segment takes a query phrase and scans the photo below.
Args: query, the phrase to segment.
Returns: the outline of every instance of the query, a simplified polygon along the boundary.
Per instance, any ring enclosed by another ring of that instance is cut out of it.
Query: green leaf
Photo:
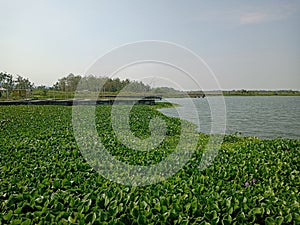
[[[262,214],[262,209],[260,208],[256,208],[252,209],[249,213],[251,215]]]
[[[22,210],[22,207],[18,207],[14,212],[14,213],[19,214],[21,214]]]
[[[21,224],[21,220],[19,219],[15,219],[10,223],[13,225],[17,225]]]
[[[11,218],[13,214],[13,211],[12,210],[8,210],[10,211],[5,215],[3,216],[4,220],[9,221]]]
[[[282,216],[279,216],[275,218],[276,224],[281,225],[283,223],[284,219]]]
[[[107,207],[110,201],[108,196],[104,194],[101,196],[103,196],[105,201],[104,206]]]
[[[289,213],[285,218],[286,222],[290,223],[292,221],[292,217],[293,218],[291,213]]]
[[[76,223],[76,218],[72,218],[70,215],[68,218],[68,221],[72,224]]]
[[[296,221],[294,222],[300,223],[300,215],[297,213],[293,213],[293,219]]]
[[[20,224],[25,225],[30,225],[31,224],[31,220],[29,219],[27,219]]]
[[[211,224],[205,221],[204,221],[199,224],[201,225],[209,225]]]
[[[89,214],[85,217],[85,222],[88,223],[94,224],[93,223],[95,222],[96,218],[96,214],[97,213],[93,212]]]
[[[265,224],[268,225],[276,225],[276,221],[271,217],[267,217],[265,221]]]

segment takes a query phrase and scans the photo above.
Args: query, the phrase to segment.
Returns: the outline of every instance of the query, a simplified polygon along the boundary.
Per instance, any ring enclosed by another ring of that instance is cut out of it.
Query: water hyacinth
[[[211,167],[208,160],[202,167],[203,171],[197,170],[209,138],[204,134],[200,134],[199,146],[200,150],[196,150],[188,164],[173,176],[163,181],[164,176],[172,171],[172,166],[157,172],[157,176],[141,178],[150,182],[161,178],[162,182],[147,186],[139,187],[132,174],[131,183],[137,187],[127,186],[112,182],[96,172],[92,168],[84,159],[77,146],[72,133],[72,115],[70,106],[28,106],[0,106],[0,120],[10,119],[0,131],[0,200],[0,224],[54,224],[63,223],[86,224],[198,224],[232,224],[300,224],[299,209],[300,195],[296,186],[299,172],[298,168],[300,141],[279,139],[271,140],[263,140],[247,137],[234,141],[225,141]],[[102,141],[115,158],[129,165],[151,166],[157,164],[174,152],[175,159],[179,162],[184,151],[175,152],[181,128],[180,121],[174,118],[165,118],[169,128],[166,138],[157,148],[146,152],[135,151],[118,142],[111,126],[110,117],[111,105],[96,106],[95,117],[99,139],[91,139],[87,146],[95,147]],[[136,105],[132,111],[133,117],[132,131],[137,133],[137,137],[146,138],[150,135],[148,116],[162,116],[151,106]],[[116,173],[113,168],[105,167],[105,164],[94,164],[100,168],[106,169],[118,179],[123,173],[129,174],[127,170]],[[288,174],[288,178],[278,175],[274,168],[281,168],[281,173]],[[34,192],[23,191],[35,188]]]
[[[257,181],[257,179],[255,178],[254,179],[253,177],[252,182],[254,185]],[[247,181],[246,180],[245,187],[247,187],[251,184]]]

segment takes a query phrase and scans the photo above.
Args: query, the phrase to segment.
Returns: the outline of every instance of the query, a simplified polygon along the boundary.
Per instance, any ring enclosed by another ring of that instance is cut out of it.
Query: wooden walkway
[[[96,105],[94,104],[101,105],[107,105],[118,104],[129,105],[138,104],[151,105],[155,105],[155,99],[151,98],[146,98],[142,99],[135,99],[137,100],[132,99],[112,100],[114,99],[108,100],[88,100],[90,99],[82,100],[27,100],[7,101],[0,101],[0,105],[63,105],[67,106],[78,105]]]

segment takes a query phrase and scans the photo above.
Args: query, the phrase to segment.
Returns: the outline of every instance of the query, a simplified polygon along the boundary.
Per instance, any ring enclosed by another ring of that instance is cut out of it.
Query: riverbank
[[[234,90],[212,91],[205,91],[205,93],[202,91],[180,91],[172,90],[174,91],[156,92],[126,92],[119,96],[117,92],[105,92],[107,93],[99,92],[101,93],[93,92],[86,92],[79,93],[85,98],[90,98],[90,96],[98,96],[99,100],[107,99],[112,100],[118,96],[118,98],[129,99],[135,98],[140,99],[146,96],[153,96],[155,99],[163,97],[164,98],[185,98],[189,96],[192,98],[202,98],[206,96],[218,96],[222,95],[227,96],[300,96],[300,91],[296,90]],[[2,97],[0,97],[0,101],[15,101],[17,100],[24,101],[24,99],[39,100],[71,100],[75,97],[74,92],[51,90],[42,91],[38,89],[34,89],[26,95],[9,95],[7,98],[6,94],[2,94]]]
[[[111,105],[115,104],[126,105],[140,104],[149,105],[155,105],[155,99],[147,98],[143,99],[113,99],[93,100],[87,99],[77,100],[73,99],[67,100],[56,100],[52,99],[44,100],[22,100],[4,101],[0,101],[0,105],[60,105],[64,106],[81,105]]]

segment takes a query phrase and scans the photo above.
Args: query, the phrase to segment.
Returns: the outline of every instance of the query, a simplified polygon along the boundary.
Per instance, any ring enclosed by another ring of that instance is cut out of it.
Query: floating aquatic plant
[[[159,183],[143,187],[132,187],[113,183],[94,171],[82,156],[76,144],[72,129],[71,107],[59,106],[0,106],[0,121],[6,120],[5,125],[0,128],[0,224],[256,224],[300,224],[299,207],[300,200],[299,185],[299,162],[300,140],[260,140],[256,138],[226,138],[212,165],[202,171],[198,169],[209,135],[199,134],[199,147],[185,166],[172,177]],[[110,106],[96,106],[96,126],[101,140],[114,157],[126,163],[148,166],[158,163],[170,154],[177,145],[181,126],[180,120],[166,117],[149,106],[134,106],[131,124],[134,135],[144,138],[150,135],[149,125],[150,117],[159,116],[167,122],[166,137],[161,145],[147,153],[132,150],[123,145],[115,138],[110,122]],[[257,175],[249,181],[249,173]],[[262,184],[250,189],[256,183]]]

